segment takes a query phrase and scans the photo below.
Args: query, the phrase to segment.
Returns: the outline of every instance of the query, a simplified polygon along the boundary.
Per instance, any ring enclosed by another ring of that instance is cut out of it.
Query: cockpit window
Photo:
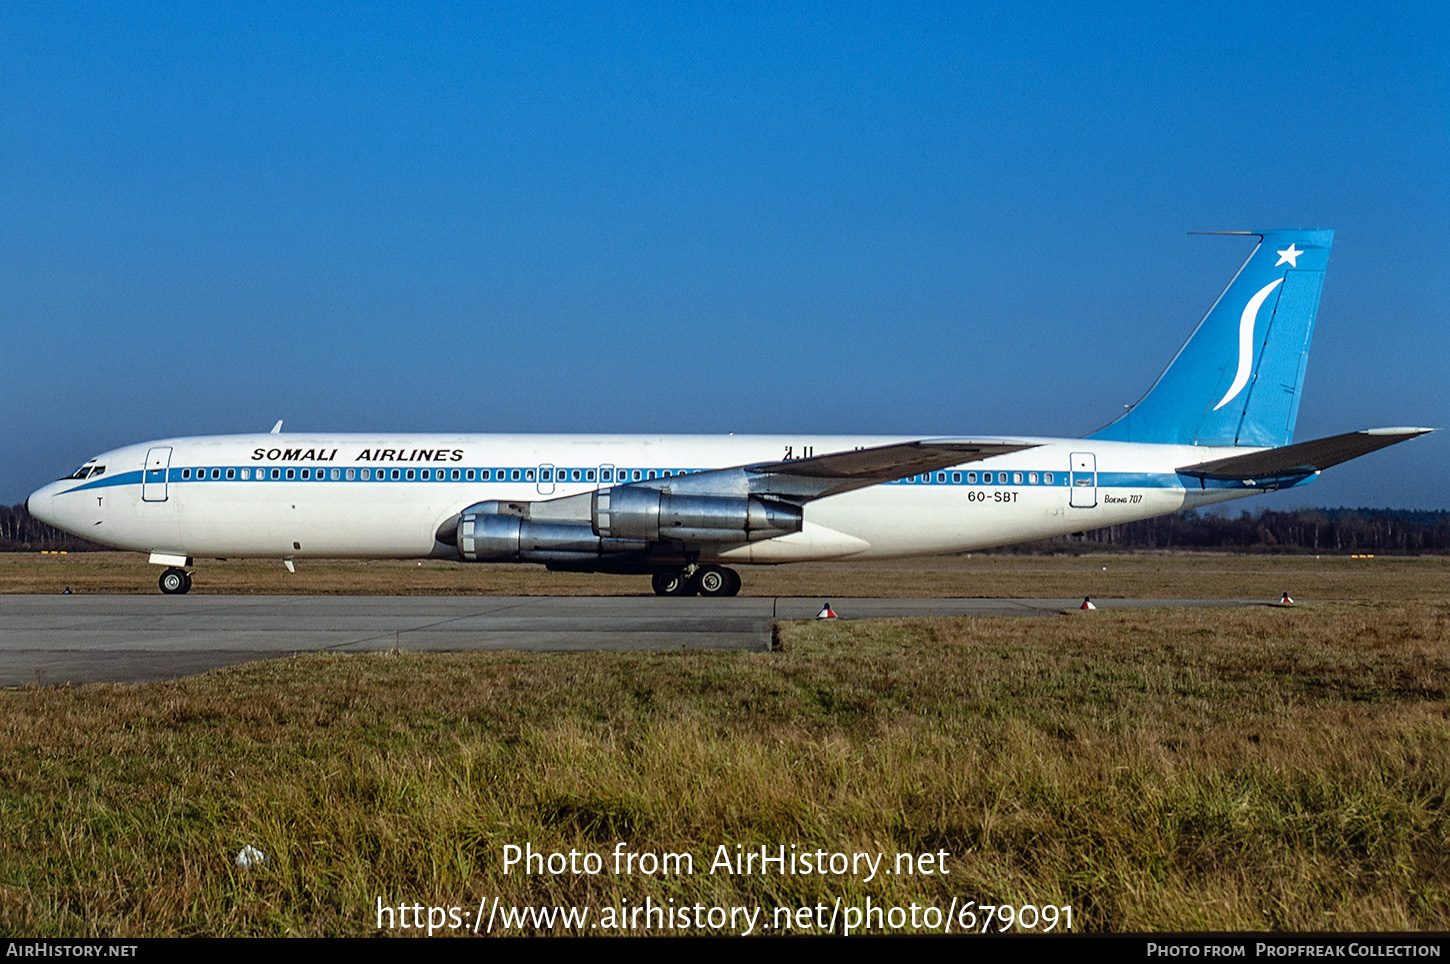
[[[69,480],[82,480],[89,478],[97,477],[105,473],[107,467],[103,465],[97,465],[92,462],[88,462],[70,475],[63,478]]]

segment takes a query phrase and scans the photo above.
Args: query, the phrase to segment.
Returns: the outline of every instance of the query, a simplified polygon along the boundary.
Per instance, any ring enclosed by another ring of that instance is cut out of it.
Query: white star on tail
[[[1280,266],[1287,262],[1292,267],[1297,268],[1297,258],[1305,252],[1296,249],[1295,244],[1291,242],[1290,248],[1283,250],[1277,250],[1280,258],[1276,263],[1275,267]]]

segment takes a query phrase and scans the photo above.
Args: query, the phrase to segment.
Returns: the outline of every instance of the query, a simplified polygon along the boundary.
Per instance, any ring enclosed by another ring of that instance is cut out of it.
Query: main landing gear
[[[185,594],[191,589],[192,583],[191,574],[182,568],[170,567],[163,572],[159,579],[159,587],[164,594]]]
[[[651,578],[654,594],[662,596],[679,596],[700,595],[708,597],[729,597],[737,595],[741,587],[741,578],[733,569],[712,565],[708,565],[656,573]]]

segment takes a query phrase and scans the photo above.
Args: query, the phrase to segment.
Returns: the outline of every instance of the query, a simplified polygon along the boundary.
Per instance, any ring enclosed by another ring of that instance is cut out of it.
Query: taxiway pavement
[[[707,650],[769,650],[777,619],[814,619],[825,601],[817,598],[481,597],[139,595],[0,595],[0,686],[156,681],[190,675],[222,667],[305,652],[452,651],[520,650],[537,652]],[[852,598],[829,600],[841,618],[973,616],[1047,616],[1077,609],[1082,599]],[[1101,609],[1249,605],[1235,600],[1107,600],[1094,600]]]

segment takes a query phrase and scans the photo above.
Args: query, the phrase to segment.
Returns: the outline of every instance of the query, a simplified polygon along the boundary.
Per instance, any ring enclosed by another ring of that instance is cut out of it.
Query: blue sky
[[[107,447],[164,436],[263,431],[281,417],[290,431],[582,431],[1081,435],[1100,427],[1147,388],[1249,251],[1243,239],[1190,237],[1189,230],[1324,226],[1337,230],[1297,432],[1301,439],[1379,425],[1449,426],[1450,278],[1436,240],[1450,217],[1450,6],[1268,3],[1195,5],[967,4],[70,4],[0,4],[0,340],[5,356],[0,501],[13,502]],[[1450,444],[1443,433],[1338,468],[1310,487],[1252,503],[1450,508],[1443,476]]]

